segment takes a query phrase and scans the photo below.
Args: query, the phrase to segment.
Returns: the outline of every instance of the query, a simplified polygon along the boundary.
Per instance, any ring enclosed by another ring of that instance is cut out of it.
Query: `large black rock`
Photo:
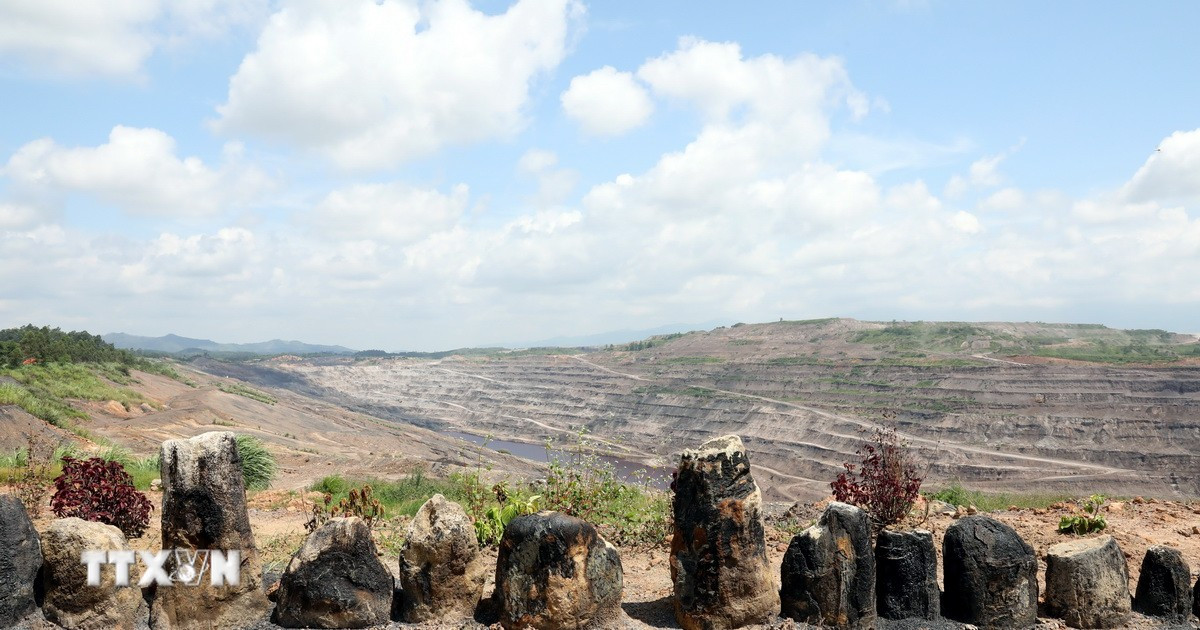
[[[963,518],[949,527],[944,535],[943,556],[945,595],[942,601],[942,612],[948,618],[986,628],[1028,628],[1036,623],[1038,598],[1037,563],[1034,551],[1012,528],[990,517],[979,515]]]
[[[937,557],[932,532],[921,530],[898,532],[884,530],[879,533],[875,549],[876,567],[876,597],[878,614],[887,619],[896,620],[910,618],[934,620],[940,616],[940,596],[936,572]]]
[[[501,625],[505,628],[535,628],[539,630],[575,629],[609,625],[620,619],[620,602],[623,589],[623,571],[618,552],[600,536],[592,525],[580,519],[553,511],[516,517],[505,529],[498,551],[494,597],[499,609]]]
[[[40,539],[22,503],[15,495],[0,495],[0,627],[11,627],[37,608],[34,596],[34,587],[38,571],[43,563]]]
[[[875,585],[875,558],[871,546],[871,526],[867,514],[856,506],[835,502],[828,505],[817,524],[794,536],[782,562],[780,598],[783,616],[811,624],[832,626],[840,628],[871,628],[876,618]]]
[[[670,569],[673,582],[676,619],[684,630],[718,630],[765,622],[774,617],[779,607],[778,589],[766,553],[761,494],[751,474],[748,456],[739,436],[727,435],[708,441],[698,449],[685,451],[682,455],[675,482],[674,525],[670,556]]]
[[[1133,605],[1134,610],[1145,615],[1163,618],[1174,621],[1181,621],[1187,618],[1193,607],[1193,596],[1190,582],[1190,569],[1179,550],[1163,546],[1156,545],[1148,548],[1142,564]]]
[[[332,519],[308,536],[300,550],[294,555],[281,578],[273,621],[281,626],[296,628],[357,628],[388,623],[392,607],[393,577],[379,559],[367,525],[357,517]]]

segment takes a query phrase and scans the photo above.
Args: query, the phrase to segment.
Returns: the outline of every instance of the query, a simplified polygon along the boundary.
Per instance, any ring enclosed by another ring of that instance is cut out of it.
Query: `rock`
[[[280,579],[277,594],[277,602],[272,621],[285,628],[357,628],[389,623],[393,592],[393,577],[378,558],[369,527],[358,517],[331,519],[306,538],[302,546],[292,558]]]
[[[829,505],[817,523],[793,538],[781,565],[781,592],[782,616],[811,624],[841,628],[872,628],[876,618],[875,593],[876,584],[875,557],[871,547],[871,526],[866,512],[854,506],[835,502]]]
[[[1133,610],[1145,615],[1179,621],[1186,619],[1193,607],[1193,597],[1190,585],[1190,570],[1180,551],[1169,547],[1155,545],[1148,548],[1142,564],[1133,605]]]
[[[1033,549],[1010,527],[988,516],[966,516],[950,526],[945,533],[943,547],[943,568],[945,595],[942,601],[942,612],[948,618],[986,628],[1026,628],[1036,624],[1038,599],[1037,564]]]
[[[1057,544],[1050,547],[1047,554],[1045,602],[1047,613],[1051,616],[1063,619],[1069,626],[1076,628],[1111,628],[1123,626],[1130,616],[1129,575],[1125,557],[1115,540],[1110,535],[1097,538],[1078,540]]]
[[[897,532],[885,530],[879,533],[875,549],[876,567],[876,594],[878,614],[885,618],[895,620],[910,618],[933,620],[940,617],[940,593],[937,581],[936,549],[932,533],[924,530]]]
[[[671,542],[670,563],[676,619],[684,630],[700,629],[717,630],[764,622],[774,617],[779,607],[779,595],[766,552],[760,492],[751,475],[749,459],[741,440],[735,434],[709,440],[697,450],[684,451],[675,482],[673,538]]]
[[[598,534],[593,526],[577,518],[555,512],[542,512],[517,517],[506,527],[498,550],[494,597],[499,610],[500,622],[505,629],[524,628],[551,630],[610,626],[620,618],[623,583],[622,565],[617,551]]]
[[[10,627],[37,609],[34,594],[34,585],[43,561],[40,538],[31,521],[24,506],[16,496],[5,494],[0,496],[0,627]]]
[[[233,432],[210,432],[185,440],[170,440],[163,443],[160,456],[160,469],[163,486],[162,513],[162,548],[168,549],[194,550],[198,549],[240,551],[240,584],[213,586],[206,575],[194,586],[157,589],[152,621],[156,628],[237,628],[256,623],[265,616],[269,606],[261,585],[262,570],[248,518],[240,459]],[[175,567],[169,562],[166,569],[171,572]]]
[[[409,525],[399,560],[399,578],[403,596],[402,610],[404,618],[413,623],[431,620],[446,620],[471,618],[481,598],[486,576],[485,562],[480,552],[474,527],[463,508],[436,493],[418,511]]]
[[[42,552],[44,556],[42,587],[44,594],[43,609],[46,619],[68,629],[112,629],[131,630],[147,627],[148,610],[137,583],[140,576],[137,563],[130,565],[129,585],[117,586],[115,579],[116,568],[110,564],[100,564],[100,586],[87,586],[89,567],[81,561],[84,551],[131,551],[126,538],[117,527],[72,517],[53,521],[42,536]]]
[[[930,512],[936,514],[944,515],[948,516],[954,514],[956,510],[956,506],[944,501],[936,500],[937,499],[929,501]]]
[[[1200,618],[1200,579],[1199,577],[1193,589],[1193,614]]]
[[[162,479],[153,479],[150,484],[150,490],[156,492],[162,492]]]

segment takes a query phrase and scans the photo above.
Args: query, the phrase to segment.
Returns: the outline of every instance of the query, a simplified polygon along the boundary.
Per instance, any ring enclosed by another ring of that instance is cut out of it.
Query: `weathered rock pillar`
[[[481,598],[486,576],[486,569],[483,557],[480,553],[475,531],[470,519],[461,506],[447,500],[440,494],[435,494],[418,511],[408,528],[405,542],[399,558],[400,580],[403,598],[402,609],[405,620],[411,623],[436,620],[452,620],[472,617]]]
[[[247,512],[241,462],[233,432],[210,432],[188,439],[170,440],[163,443],[160,456],[160,471],[163,482],[162,527],[162,549],[239,551],[240,555],[239,584],[213,585],[209,575],[202,575],[195,586],[158,587],[152,614],[154,628],[238,628],[256,623],[264,617],[269,605],[261,585],[262,571]],[[167,565],[168,572],[177,569],[173,559]]]
[[[1133,610],[1149,616],[1164,618],[1173,621],[1180,621],[1186,619],[1193,607],[1192,591],[1190,587],[1190,570],[1179,549],[1156,545],[1148,548],[1142,564],[1133,606]]]
[[[940,617],[940,594],[936,573],[936,551],[932,532],[921,530],[898,532],[883,530],[878,535],[876,546],[876,587],[877,609],[880,616],[894,620],[914,618],[934,620]]]
[[[36,610],[37,606],[34,595],[34,584],[43,561],[40,539],[21,501],[14,495],[0,495],[0,627],[10,627]]]
[[[765,622],[774,617],[779,608],[779,593],[767,558],[761,509],[761,494],[751,475],[749,458],[739,436],[728,435],[708,441],[698,449],[683,452],[675,483],[674,528],[670,556],[670,569],[673,582],[676,619],[685,630],[718,630]]]
[[[1125,558],[1116,541],[1110,535],[1097,538],[1078,540],[1053,545],[1048,549],[1047,557],[1045,604],[1047,612],[1052,616],[1063,619],[1069,626],[1076,628],[1113,628],[1122,626],[1130,616],[1129,574]]]
[[[281,626],[291,628],[358,628],[389,623],[393,593],[393,577],[379,559],[368,526],[357,517],[331,519],[306,538],[300,550],[293,556],[281,578],[273,621]]]
[[[990,629],[1027,628],[1036,623],[1038,598],[1037,563],[1034,551],[1011,527],[987,516],[977,515],[963,518],[949,527],[944,536],[943,557],[945,596],[942,602],[943,614],[948,618]]]
[[[860,508],[835,501],[828,506],[817,524],[794,536],[784,557],[781,569],[781,590],[782,616],[811,624],[850,629],[873,628],[876,617],[876,576],[875,557],[871,547],[871,526],[867,514]]]
[[[555,512],[542,512],[517,517],[506,527],[499,547],[495,580],[495,596],[499,609],[501,625],[505,628],[534,628],[538,630],[578,629],[611,626],[620,620],[620,604],[623,587],[623,572],[618,552],[598,534],[593,526],[577,518]]]

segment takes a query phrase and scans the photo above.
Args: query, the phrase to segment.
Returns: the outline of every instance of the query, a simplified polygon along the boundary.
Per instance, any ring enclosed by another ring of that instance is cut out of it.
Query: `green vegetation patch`
[[[1044,509],[1056,503],[1073,500],[1069,495],[1046,493],[987,493],[964,488],[960,482],[954,481],[946,488],[926,495],[929,499],[939,500],[957,506],[974,506],[984,512],[1004,510],[1011,506],[1026,509]]]
[[[241,383],[218,383],[218,390],[228,393],[245,397],[265,404],[272,405],[278,403],[277,399],[270,395],[247,386]]]
[[[663,359],[658,363],[672,365],[696,365],[722,363],[726,360],[720,357],[708,356],[683,356],[679,357],[672,357]]]

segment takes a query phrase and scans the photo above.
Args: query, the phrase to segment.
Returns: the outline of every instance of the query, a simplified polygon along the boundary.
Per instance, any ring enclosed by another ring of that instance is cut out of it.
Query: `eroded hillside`
[[[212,372],[231,371],[252,382],[293,389],[382,418],[440,431],[460,431],[537,444],[549,439],[569,442],[581,426],[619,457],[666,467],[682,449],[724,432],[742,434],[753,454],[756,476],[772,499],[813,499],[828,493],[828,484],[874,427],[893,422],[926,462],[934,483],[956,479],[983,490],[1200,496],[1200,375],[1194,338],[1157,331],[1116,331],[1102,327],[1032,324],[883,324],[841,319],[737,326],[592,351],[566,350],[435,359],[384,358],[314,362],[288,359],[253,364],[204,366]],[[1119,363],[1102,364],[1055,358],[1061,348],[1118,356]]]

